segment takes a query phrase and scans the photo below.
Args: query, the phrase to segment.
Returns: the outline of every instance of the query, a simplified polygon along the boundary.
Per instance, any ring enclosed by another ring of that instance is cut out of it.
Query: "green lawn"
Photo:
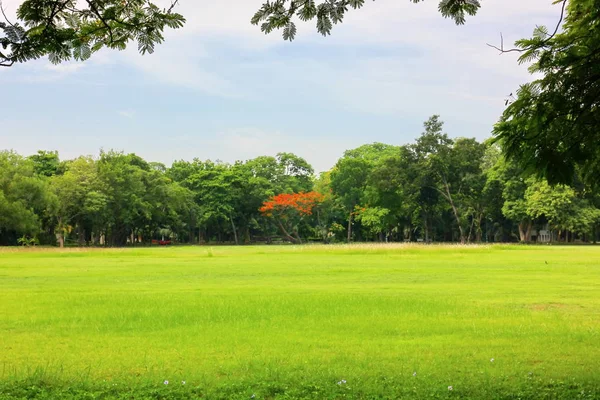
[[[448,246],[357,246],[188,247],[106,250],[0,250],[0,398],[241,398],[427,398],[587,398],[600,398],[600,247]]]

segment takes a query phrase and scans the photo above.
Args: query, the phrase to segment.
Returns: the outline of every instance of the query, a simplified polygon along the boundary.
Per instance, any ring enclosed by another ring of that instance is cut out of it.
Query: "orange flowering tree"
[[[312,215],[314,209],[324,200],[324,196],[317,192],[311,192],[289,193],[284,193],[271,197],[268,201],[264,202],[262,206],[259,210],[263,216],[272,218],[285,238],[293,243],[300,243],[302,242],[298,233],[298,226],[305,217]]]

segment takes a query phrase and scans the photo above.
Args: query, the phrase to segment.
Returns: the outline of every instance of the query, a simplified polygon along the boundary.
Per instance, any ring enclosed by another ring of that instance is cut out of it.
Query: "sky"
[[[331,36],[323,37],[317,33],[313,22],[299,25],[296,41],[284,42],[278,31],[266,36],[248,22],[263,0],[181,0],[177,10],[188,19],[184,28],[166,33],[166,41],[151,55],[139,56],[133,43],[125,52],[102,50],[86,62],[52,65],[45,59],[0,69],[0,149],[12,149],[26,156],[40,150],[58,150],[62,159],[98,154],[100,149],[133,152],[149,160],[170,164],[175,160],[209,159],[230,162],[289,151],[307,159],[318,172],[330,169],[345,150],[376,141],[398,145],[410,143],[421,134],[423,121],[437,113],[445,122],[445,131],[452,137],[487,139],[504,108],[504,101],[519,85],[532,79],[525,65],[518,65],[516,53],[500,55],[485,43],[499,44],[501,32],[507,44],[530,35],[536,25],[555,25],[560,12],[551,0],[485,0],[478,16],[469,18],[465,26],[457,26],[437,13],[437,0],[427,0],[417,5],[408,0],[370,0],[361,10],[348,12],[343,24],[335,26]],[[10,16],[22,1],[2,0]]]

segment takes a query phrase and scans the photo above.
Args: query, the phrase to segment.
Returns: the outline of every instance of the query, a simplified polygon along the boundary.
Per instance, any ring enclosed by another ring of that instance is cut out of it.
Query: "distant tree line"
[[[552,185],[535,174],[525,173],[504,157],[500,145],[468,138],[451,139],[443,130],[443,124],[437,115],[424,123],[424,131],[414,143],[401,146],[373,143],[346,151],[331,170],[315,176],[313,168],[302,158],[290,153],[279,153],[276,157],[263,156],[234,164],[199,160],[174,162],[171,167],[147,161],[136,155],[102,150],[97,158],[83,157],[62,161],[57,152],[45,151],[26,157],[11,151],[0,151],[0,245],[45,245],[116,246],[151,244],[153,240],[170,240],[177,243],[231,243],[240,244],[281,241],[299,243],[309,241],[332,242],[355,241],[513,242],[546,241],[597,241],[600,235],[600,191],[575,175],[572,185]]]

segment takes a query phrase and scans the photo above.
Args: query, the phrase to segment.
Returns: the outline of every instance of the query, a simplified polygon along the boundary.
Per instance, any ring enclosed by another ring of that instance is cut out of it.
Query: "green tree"
[[[455,141],[450,140],[447,134],[443,133],[443,122],[435,115],[424,123],[425,130],[415,145],[421,171],[427,184],[432,184],[434,188],[449,205],[457,227],[461,243],[467,242],[470,238],[475,222],[477,222],[476,230],[480,231],[481,215],[481,196],[485,180],[482,175],[482,165],[485,152],[485,145],[473,139],[460,138]]]
[[[419,206],[417,199],[420,189],[419,174],[415,154],[409,146],[395,147],[388,152],[384,152],[381,159],[377,161],[368,179],[367,200],[368,207],[390,210],[388,213],[379,213],[388,235],[396,233],[400,235],[400,240],[410,240],[414,231],[420,220],[415,214]],[[361,222],[365,222],[364,217]]]
[[[152,53],[156,44],[161,43],[164,39],[163,33],[166,28],[176,29],[183,26],[185,19],[179,14],[172,12],[177,0],[172,3],[170,7],[162,9],[149,0],[88,0],[81,2],[74,0],[24,0],[17,10],[18,21],[10,21],[4,16],[5,21],[0,21],[0,66],[7,66],[47,56],[53,64],[72,59],[82,61],[87,59],[95,52],[104,47],[123,50],[130,41],[135,41],[141,54]]]
[[[510,219],[517,224],[519,239],[522,243],[530,240],[531,233],[533,226],[533,220],[527,209],[527,202],[525,198],[525,194],[528,186],[535,184],[536,179],[532,177],[525,178],[515,164],[501,160],[497,168],[495,177],[502,187],[502,194],[504,202],[502,208],[502,212],[505,217]]]
[[[591,232],[593,225],[597,223],[600,216],[600,210],[590,205],[588,201],[579,197],[573,188],[565,185],[559,185],[551,186],[546,180],[540,180],[528,186],[525,193],[526,209],[527,213],[534,219],[544,217],[548,222],[551,229],[557,230],[559,238],[564,231],[566,241],[569,241],[569,233],[584,234]]]
[[[34,170],[36,174],[43,176],[49,177],[54,175],[58,173],[60,168],[60,160],[57,151],[45,151],[40,150],[36,154],[29,157],[32,161],[34,166]]]
[[[504,204],[503,194],[504,186],[504,177],[500,170],[499,166],[505,164],[500,147],[488,141],[486,151],[484,155],[482,166],[485,181],[482,193],[483,210],[486,228],[484,232],[486,241],[502,241],[506,239],[506,231],[510,231],[512,227],[511,221],[506,218],[502,211]]]
[[[16,236],[27,235],[34,236],[40,232],[42,219],[48,207],[50,200],[45,180],[35,174],[34,165],[32,161],[10,151],[0,151],[0,242],[9,243],[16,240]]]
[[[151,218],[152,206],[146,195],[147,188],[145,180],[151,166],[144,160],[135,154],[125,154],[112,151],[107,152],[101,152],[98,162],[98,172],[100,180],[106,189],[107,207],[109,211],[104,226],[104,234],[109,245],[118,246],[126,245],[128,239],[135,238],[145,227],[145,223]]]
[[[356,220],[360,222],[367,231],[372,236],[382,235],[387,226],[386,222],[386,218],[389,214],[390,210],[386,208],[376,206],[374,207],[357,207],[356,209],[355,216]]]
[[[567,11],[561,31],[560,23],[552,33],[544,26],[536,28],[532,38],[518,41],[515,49],[503,51],[521,51],[520,63],[535,61],[529,71],[541,77],[521,87],[495,127],[494,132],[508,156],[529,172],[547,179],[551,183],[572,183],[578,173],[589,184],[597,184],[597,177],[600,172],[600,133],[597,128],[600,124],[600,30],[597,25],[600,18],[600,8],[597,0],[556,0]]]
[[[106,204],[106,198],[102,190],[95,161],[88,157],[81,157],[67,163],[65,174],[53,176],[50,181],[50,191],[55,197],[52,209],[52,214],[56,219],[55,233],[60,247],[64,247],[66,237],[76,226],[78,233],[78,239],[79,245],[83,245],[85,238],[85,220],[89,215],[102,212]]]
[[[363,198],[367,180],[370,172],[370,163],[362,158],[344,157],[337,162],[335,167],[331,170],[331,188],[333,193],[339,200],[347,215],[347,241],[351,243],[352,237],[352,226],[356,206],[360,204],[362,198]]]

